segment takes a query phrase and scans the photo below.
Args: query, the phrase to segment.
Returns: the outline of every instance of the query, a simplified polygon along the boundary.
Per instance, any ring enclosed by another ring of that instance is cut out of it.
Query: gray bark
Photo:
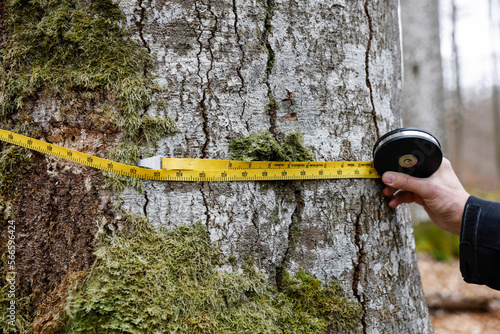
[[[453,154],[454,164],[457,175],[461,176],[462,155],[464,132],[464,114],[465,114],[462,94],[461,75],[461,70],[459,56],[459,52],[456,39],[457,8],[456,2],[453,0],[451,1],[452,11],[452,51],[455,85],[455,89],[453,92],[453,123],[454,141]]]
[[[497,52],[494,41],[495,41],[495,36],[498,36],[498,22],[495,22],[496,13],[494,12],[495,8],[498,13],[498,6],[495,7],[491,0],[488,1],[489,7],[489,15],[491,35],[492,47],[492,59],[491,59],[493,67],[492,76],[492,83],[493,81],[491,98],[492,100],[492,110],[494,127],[495,139],[495,151],[496,155],[495,159],[497,175],[500,175],[500,104],[499,97],[500,93],[498,69],[498,57]]]
[[[439,6],[438,0],[423,0],[419,1],[401,0],[401,14],[403,57],[403,126],[422,128],[434,134],[440,141],[442,147],[446,149],[446,144],[444,120],[444,95],[440,41]],[[429,220],[427,213],[419,205],[412,205],[412,217],[414,222]]]
[[[159,143],[158,154],[172,157],[229,158],[228,140],[268,129],[277,137],[294,130],[301,131],[316,160],[371,160],[373,144],[382,133],[401,125],[401,69],[397,1],[314,1],[272,0],[168,1],[124,0],[119,2],[138,41],[148,48],[157,62],[157,81],[166,88],[165,97],[169,104],[167,115],[175,119],[181,131]],[[122,196],[122,208],[147,217],[153,225],[173,226],[202,220],[208,226],[212,241],[220,244],[227,255],[234,254],[239,260],[250,255],[259,269],[278,280],[282,268],[294,272],[300,267],[324,281],[339,280],[349,296],[358,300],[365,311],[362,327],[366,333],[428,333],[432,331],[422,291],[414,248],[413,233],[407,208],[390,210],[381,194],[381,183],[377,180],[318,181],[262,183],[251,182],[213,183],[171,183],[145,182],[145,195],[128,189]],[[272,96],[277,100],[280,108],[269,116],[264,111]],[[293,105],[287,98],[292,91]],[[295,112],[296,117],[284,117]]]
[[[425,129],[436,135],[444,143],[445,136],[443,115],[444,105],[442,66],[440,46],[439,5],[437,0],[425,0],[419,1],[401,0],[401,13],[404,68],[403,101],[403,117],[405,126],[417,127]]]

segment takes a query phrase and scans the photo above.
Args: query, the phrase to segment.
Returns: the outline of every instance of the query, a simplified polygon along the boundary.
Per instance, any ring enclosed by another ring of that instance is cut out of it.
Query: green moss
[[[162,90],[149,73],[153,66],[153,59],[146,49],[137,44],[126,27],[125,18],[116,3],[111,0],[5,0],[4,5],[7,21],[7,34],[2,39],[5,43],[0,51],[0,121],[2,128],[35,138],[39,137],[38,127],[33,121],[31,115],[34,101],[55,101],[60,107],[61,120],[71,125],[81,124],[85,127],[116,135],[122,140],[109,155],[118,161],[136,165],[138,153],[146,154],[158,139],[177,131],[174,121],[165,116],[165,102],[158,98]],[[32,151],[2,142],[0,146],[0,212],[2,219],[14,218],[15,210],[11,204],[13,185],[18,174],[30,167],[32,160]],[[29,305],[30,296],[25,296],[20,292],[16,297],[18,303],[17,331],[24,332],[34,315]],[[141,191],[142,182],[113,176],[105,183],[114,190],[119,192],[128,184]],[[3,307],[6,301],[4,294],[6,284],[3,274],[0,278],[0,301]],[[158,117],[153,117],[146,112],[151,105],[158,111]],[[5,271],[6,262],[2,256],[1,265]],[[3,320],[0,330],[5,330]]]
[[[85,3],[74,0],[7,0],[9,38],[5,48],[2,52],[2,91],[4,99],[0,109],[2,116],[23,108],[28,99],[42,92],[49,91],[59,94],[64,101],[88,97],[97,98],[96,94],[104,91],[113,93],[121,102],[121,107],[124,115],[134,115],[152,102],[152,93],[159,90],[150,78],[145,78],[144,71],[152,66],[152,60],[147,51],[130,38],[130,34],[124,27],[124,17],[117,6],[110,0],[95,0]]]
[[[281,146],[283,151],[288,158],[292,161],[313,161],[313,156],[310,152],[304,145],[303,135],[299,132],[289,132],[285,137]]]
[[[334,282],[323,286],[318,280],[302,271],[293,276],[286,275],[282,292],[277,292],[253,266],[249,266],[241,273],[222,271],[219,266],[225,262],[221,250],[210,242],[206,228],[203,224],[166,229],[150,227],[143,218],[134,222],[135,230],[129,233],[104,238],[96,252],[97,260],[88,277],[69,293],[67,307],[69,318],[66,331],[73,333],[141,333],[145,332],[210,333],[323,333],[329,328],[346,332],[356,332],[361,318],[361,306],[343,297],[340,286]]]
[[[431,254],[435,258],[439,260],[445,261],[459,256],[459,236],[451,234],[441,229],[431,222],[429,221],[416,224],[414,227],[414,233],[417,251]]]
[[[275,114],[276,111],[279,110],[279,105],[275,98],[274,97],[270,97],[269,102],[265,107],[264,110],[264,114],[268,115],[272,115]]]
[[[15,176],[19,170],[24,168],[29,165],[32,159],[32,152],[29,150],[22,147],[11,145],[1,145],[4,146],[0,154],[0,196],[4,196],[7,195],[13,182],[15,181]]]
[[[2,315],[0,325],[0,333],[30,333],[30,326],[34,318],[33,312],[30,312],[31,304],[30,296],[22,296],[16,295],[15,299],[16,313],[14,324],[14,326],[11,326],[12,319],[7,317],[8,313],[7,308],[9,306],[12,299],[9,295],[10,292],[8,283],[5,278],[5,273],[2,273],[2,277],[0,280],[2,287],[0,290],[0,300]],[[15,284],[18,284],[18,279]]]
[[[232,264],[235,264],[237,260],[236,256],[234,255],[230,255],[228,259],[228,262]]]
[[[70,118],[85,113],[83,120],[99,128],[110,122],[123,134],[122,141],[126,145],[152,146],[157,140],[177,131],[174,120],[164,117],[153,117],[144,112],[150,105],[156,104],[160,115],[165,111],[165,103],[157,98],[162,90],[148,73],[153,67],[153,59],[146,49],[140,46],[134,41],[125,25],[125,18],[118,6],[111,0],[80,1],[76,0],[8,0],[6,4],[9,34],[5,46],[0,52],[0,119],[5,122],[8,117],[25,109],[29,101],[45,96],[62,101],[62,116]]]
[[[131,187],[140,193],[144,193],[144,186],[142,180],[137,178],[133,178],[108,172],[104,172],[105,177],[103,188],[112,190],[115,193],[120,194],[127,186]],[[122,142],[113,148],[109,154],[109,160],[116,161],[126,164],[135,165],[142,155],[143,150],[138,145],[131,143],[126,143]]]
[[[296,132],[292,132],[286,135],[282,143],[278,143],[271,133],[263,131],[243,138],[231,140],[229,144],[231,151],[231,159],[235,160],[250,161],[313,161],[313,156],[304,145],[302,133]]]
[[[336,332],[348,333],[349,332],[359,332],[358,325],[361,321],[362,313],[361,305],[342,297],[343,293],[342,288],[338,282],[332,282],[323,286],[320,280],[317,279],[301,270],[299,270],[292,278],[285,270],[284,275],[282,295],[291,303],[294,314],[289,320],[290,330],[289,332],[293,333],[295,329],[300,328],[305,323],[316,322],[312,318],[320,319],[318,323],[320,332],[330,329]]]

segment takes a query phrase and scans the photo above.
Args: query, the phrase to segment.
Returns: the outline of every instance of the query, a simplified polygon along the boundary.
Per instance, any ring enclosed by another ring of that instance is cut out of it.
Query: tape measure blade
[[[245,181],[300,180],[356,178],[375,178],[379,177],[374,168],[372,162],[362,161],[316,162],[285,162],[257,161],[251,162],[224,160],[163,158],[162,163],[165,159],[173,163],[169,165],[169,169],[151,169],[128,165],[116,162],[25,136],[5,130],[0,129],[0,140],[13,144],[25,147],[45,154],[54,156],[115,174],[144,179],[170,181],[186,181],[190,182],[207,181]]]
[[[86,165],[91,167],[116,174],[133,177],[138,177],[150,179],[154,179],[156,177],[155,170],[137,167],[119,163],[95,156],[78,151],[70,149],[54,144],[49,143],[36,139],[0,129],[0,139],[15,145],[22,146],[35,151],[67,160],[80,164]]]
[[[232,161],[228,160],[206,159],[180,158],[162,158],[161,161],[162,169],[169,170],[214,170],[229,169]],[[248,169],[248,162],[247,167]]]

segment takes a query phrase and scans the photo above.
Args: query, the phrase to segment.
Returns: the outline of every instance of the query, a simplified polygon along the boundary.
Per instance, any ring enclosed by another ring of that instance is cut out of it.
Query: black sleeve
[[[462,220],[462,226],[460,240],[460,267],[464,280],[469,283],[480,284],[484,284],[496,290],[500,290],[500,203],[483,200],[472,196],[467,200]]]

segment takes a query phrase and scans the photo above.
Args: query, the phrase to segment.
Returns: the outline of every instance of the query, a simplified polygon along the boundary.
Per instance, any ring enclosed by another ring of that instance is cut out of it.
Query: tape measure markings
[[[256,181],[334,179],[351,178],[378,178],[379,176],[375,170],[372,162],[365,161],[313,162],[285,162],[255,161],[249,162],[229,160],[162,158],[162,169],[151,169],[142,167],[127,165],[56,145],[8,131],[0,129],[0,140],[46,154],[85,165],[108,172],[125,176],[160,181],[184,181],[188,182],[209,181]]]

